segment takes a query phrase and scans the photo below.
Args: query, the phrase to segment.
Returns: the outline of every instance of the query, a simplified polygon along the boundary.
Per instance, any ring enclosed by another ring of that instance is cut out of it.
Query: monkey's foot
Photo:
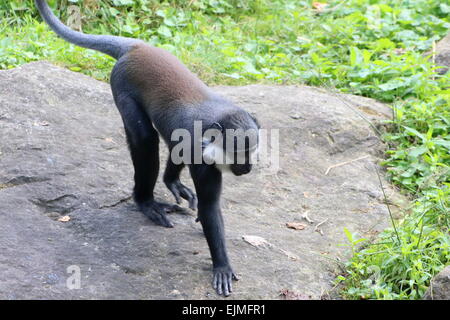
[[[236,281],[239,280],[239,279],[233,271],[230,266],[225,266],[227,267],[220,267],[214,268],[213,273],[213,288],[216,289],[217,294],[227,296],[229,296],[232,291],[232,280]]]
[[[177,205],[170,204],[153,200],[149,200],[142,203],[138,204],[139,209],[152,221],[156,224],[169,228],[172,228],[174,225],[166,216],[167,213],[177,212],[186,213],[184,209]]]
[[[197,210],[197,197],[193,191],[184,185],[178,180],[175,181],[166,183],[167,188],[169,189],[174,196],[176,200],[177,204],[181,204],[181,197],[189,202],[189,208],[193,210]]]

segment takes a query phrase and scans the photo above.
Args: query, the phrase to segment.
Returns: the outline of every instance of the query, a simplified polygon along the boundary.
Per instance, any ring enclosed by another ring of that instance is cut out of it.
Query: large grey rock
[[[450,265],[446,267],[438,274],[432,279],[430,286],[424,296],[424,300],[450,300]]]
[[[439,41],[436,46],[436,56],[435,61],[437,66],[441,66],[442,67],[437,70],[439,74],[445,74],[448,70],[450,66],[450,34],[448,34],[448,35]]]
[[[195,222],[195,215],[170,215],[176,228],[170,229],[155,226],[138,211],[130,198],[133,174],[120,117],[114,105],[109,85],[41,61],[7,71],[0,71],[0,299],[106,298],[141,299],[217,298],[211,287],[211,264],[209,252],[199,224]],[[367,120],[374,122],[391,117],[389,108],[370,99],[329,93],[317,88],[289,86],[267,86],[253,85],[242,87],[221,87],[216,89],[257,115],[263,127],[280,129],[280,170],[273,175],[264,168],[242,177],[225,176],[223,207],[229,251],[233,265],[241,280],[235,284],[233,297],[246,299],[279,298],[281,292],[290,292],[297,296],[320,298],[332,288],[338,261],[349,258],[349,249],[340,245],[346,243],[344,227],[367,238],[388,226],[388,214],[374,167],[384,148]],[[73,264],[81,269],[81,289],[68,289],[66,282],[69,276],[66,269]],[[243,236],[263,237],[268,242],[258,248],[243,240]],[[160,181],[156,189],[157,196],[168,201],[174,201]],[[307,226],[302,231],[286,228],[287,222],[304,222]],[[384,181],[388,196],[395,197],[395,191]],[[301,217],[306,212],[314,222],[310,224]],[[61,222],[57,219],[68,214],[69,222]],[[185,172],[183,179],[192,186]],[[328,167],[343,164],[332,168],[325,176]]]

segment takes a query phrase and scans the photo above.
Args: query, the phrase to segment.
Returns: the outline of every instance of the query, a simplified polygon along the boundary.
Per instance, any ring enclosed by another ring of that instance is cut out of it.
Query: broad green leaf
[[[134,0],[113,0],[113,4],[116,6],[130,6],[134,4]]]
[[[405,126],[403,126],[407,132],[411,133],[413,135],[418,137],[422,139],[423,143],[424,142],[426,141],[426,137],[422,134],[420,133],[415,129]]]
[[[353,236],[351,232],[345,227],[344,228],[344,232],[346,236],[350,243],[353,243]]]
[[[389,91],[400,88],[405,86],[405,81],[402,79],[394,79],[378,86],[382,91]]]
[[[351,47],[350,50],[350,65],[353,67],[361,65],[363,61],[363,57],[361,51],[356,47]]]
[[[166,26],[165,25],[161,25],[158,29],[157,31],[159,35],[163,36],[164,38],[168,38],[172,37],[172,33],[170,29]]]
[[[426,146],[418,146],[420,147],[415,147],[411,149],[410,150],[408,154],[409,154],[409,156],[416,158],[429,150],[428,149]]]
[[[448,149],[449,151],[450,149],[450,140],[436,139],[435,139],[431,141],[437,145],[443,146],[444,147]]]

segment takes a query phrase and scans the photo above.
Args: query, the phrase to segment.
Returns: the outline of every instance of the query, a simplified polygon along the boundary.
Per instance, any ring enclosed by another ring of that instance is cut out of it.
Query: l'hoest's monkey
[[[188,164],[197,195],[180,182],[180,173],[186,163],[177,164],[169,157],[164,174],[164,182],[180,204],[181,197],[188,201],[190,209],[198,209],[198,219],[201,223],[211,253],[213,265],[213,286],[219,295],[228,296],[232,290],[232,280],[238,280],[229,262],[225,245],[223,220],[221,215],[220,200],[222,185],[222,170],[225,166],[235,175],[250,173],[252,166],[250,159],[258,143],[257,137],[259,126],[255,118],[247,112],[214,92],[185,67],[178,59],[166,50],[150,46],[138,39],[104,35],[89,35],[72,30],[63,24],[52,12],[45,0],[34,0],[43,19],[59,36],[76,45],[100,51],[117,59],[111,75],[111,86],[115,103],[121,115],[124,126],[135,173],[134,200],[141,211],[156,224],[166,227],[173,227],[165,213],[180,210],[179,206],[158,201],[154,197],[154,187],[159,173],[159,135],[163,138],[171,152],[176,143],[170,139],[175,129],[187,129],[194,137],[194,121],[201,121],[203,132],[212,129],[219,130],[224,142],[230,129],[240,129],[248,133],[240,149],[236,143],[230,148],[226,148],[226,143],[219,144],[217,139],[203,139],[201,151],[203,156],[199,164],[194,161]],[[218,154],[235,161],[230,164],[220,164],[215,162]]]

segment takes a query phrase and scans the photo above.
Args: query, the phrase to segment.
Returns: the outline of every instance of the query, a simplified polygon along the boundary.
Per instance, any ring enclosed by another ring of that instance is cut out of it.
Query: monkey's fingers
[[[143,213],[153,222],[158,225],[169,228],[173,228],[174,226],[172,222],[165,216],[165,213],[157,212],[159,211],[149,208],[143,211]]]
[[[231,274],[227,274],[227,281],[229,288],[229,290],[230,294],[233,290],[232,284],[233,274],[229,275]]]
[[[189,214],[189,212],[184,208],[180,206],[175,204],[162,203],[158,204],[161,206],[162,210],[164,210],[165,213],[176,213],[185,214]]]
[[[231,292],[231,275],[229,278],[227,274],[222,273],[218,273],[214,275],[213,286],[213,288],[216,289],[217,294],[220,295],[229,296]]]
[[[231,292],[231,275],[227,274],[222,274],[223,292],[224,296],[229,296]]]
[[[195,211],[197,208],[197,200],[196,196],[194,200],[194,198],[189,201],[189,208]]]
[[[230,270],[232,269],[225,267],[227,268],[220,268],[214,271],[213,280],[213,287],[216,291],[218,295],[220,295],[229,296],[231,293],[233,289],[232,288],[232,281],[233,279],[237,279],[236,275]]]
[[[217,293],[217,294],[222,295],[222,274],[220,273],[216,273],[214,276],[213,284],[213,288],[216,289]]]
[[[189,208],[193,210],[196,210],[197,206],[197,198],[195,194],[187,187],[178,181],[177,183],[173,183],[168,185],[169,190],[171,191],[174,196],[176,200],[177,204],[181,204],[181,197],[189,202]]]
[[[189,208],[193,210],[196,210],[197,208],[197,201],[198,203],[197,197],[190,189],[183,185],[181,186],[180,193],[181,197],[188,201],[189,203]]]
[[[177,188],[176,185],[173,184],[169,186],[169,189],[174,196],[177,204],[181,204],[181,200],[180,193]]]

